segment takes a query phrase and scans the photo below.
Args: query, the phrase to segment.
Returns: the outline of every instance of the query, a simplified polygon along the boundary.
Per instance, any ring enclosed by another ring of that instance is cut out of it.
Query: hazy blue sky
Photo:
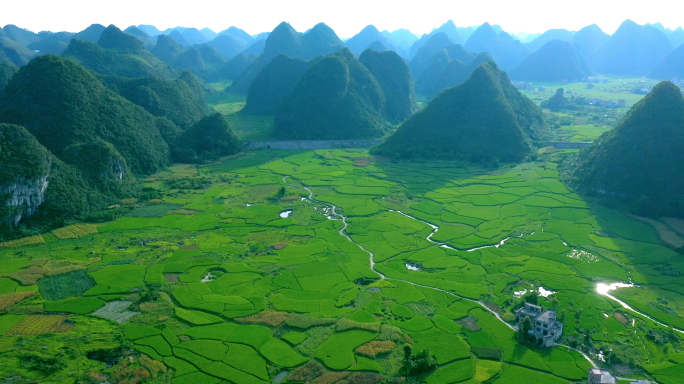
[[[176,26],[203,28],[208,27],[217,32],[231,26],[237,26],[252,34],[271,30],[282,21],[288,21],[297,31],[304,31],[319,22],[324,22],[334,29],[340,37],[351,37],[368,24],[373,24],[380,30],[406,28],[417,34],[426,33],[451,18],[459,26],[479,25],[485,22],[501,25],[506,31],[535,33],[554,28],[578,29],[596,22],[606,33],[613,33],[622,21],[629,18],[640,24],[662,22],[664,26],[674,29],[684,22],[681,16],[684,6],[676,0],[623,1],[591,0],[554,1],[544,0],[467,0],[440,1],[436,0],[347,0],[343,1],[315,0],[165,0],[116,0],[112,1],[92,0],[5,0],[0,15],[0,25],[12,24],[33,30],[79,31],[94,23],[106,25],[114,24],[123,29],[131,25],[152,24],[161,30]]]

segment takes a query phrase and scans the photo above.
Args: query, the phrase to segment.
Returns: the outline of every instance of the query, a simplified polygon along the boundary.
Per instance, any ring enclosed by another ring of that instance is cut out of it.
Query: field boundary
[[[348,148],[368,148],[379,144],[382,140],[285,140],[281,141],[277,140],[266,140],[264,141],[243,141],[243,147],[246,149],[277,149],[282,150],[305,149],[325,149]]]

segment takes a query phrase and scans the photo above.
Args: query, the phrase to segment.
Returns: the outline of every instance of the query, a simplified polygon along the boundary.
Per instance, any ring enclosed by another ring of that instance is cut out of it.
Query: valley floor
[[[127,216],[103,225],[76,225],[32,238],[0,244],[0,357],[2,378],[18,377],[44,382],[92,382],[148,379],[153,382],[250,384],[276,381],[373,383],[399,374],[405,344],[417,351],[427,349],[437,358],[438,370],[418,378],[427,383],[565,383],[585,380],[591,363],[577,351],[563,346],[541,349],[516,342],[513,310],[521,305],[527,292],[544,290],[538,304],[555,309],[564,319],[563,344],[586,352],[597,365],[609,366],[623,377],[654,377],[663,384],[678,383],[684,370],[684,351],[680,333],[658,323],[684,329],[684,258],[674,250],[684,237],[683,222],[672,220],[649,222],[592,204],[572,193],[559,181],[558,161],[567,151],[543,151],[538,162],[492,170],[446,162],[392,163],[357,150],[277,151],[262,149],[204,166],[177,165],[146,180],[146,185],[163,193],[163,199],[146,202],[124,202],[134,206]],[[636,285],[609,292],[634,310],[597,291],[597,283],[632,283]]]

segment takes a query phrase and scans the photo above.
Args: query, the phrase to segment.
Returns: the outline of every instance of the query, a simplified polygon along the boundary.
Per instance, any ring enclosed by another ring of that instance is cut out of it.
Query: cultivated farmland
[[[522,304],[525,292],[552,291],[537,298],[541,306],[555,308],[564,318],[563,344],[582,350],[598,363],[597,352],[612,349],[611,358],[633,364],[634,375],[644,374],[639,365],[664,381],[676,376],[683,357],[681,338],[653,320],[684,328],[684,282],[671,272],[682,269],[681,258],[649,223],[583,200],[560,183],[557,164],[567,151],[542,152],[538,161],[492,170],[451,162],[407,163],[378,162],[361,150],[282,151],[262,150],[203,166],[174,166],[145,182],[163,196],[163,200],[131,210],[129,215],[98,225],[58,229],[49,243],[32,238],[3,245],[0,251],[0,294],[6,295],[1,319],[3,373],[20,372],[19,354],[31,353],[37,342],[78,349],[79,354],[65,354],[68,369],[86,376],[91,370],[109,372],[103,356],[124,356],[119,347],[128,344],[138,360],[120,369],[131,373],[140,367],[174,383],[269,383],[279,374],[292,383],[334,380],[372,384],[400,373],[404,346],[411,345],[414,351],[429,350],[439,368],[418,378],[426,383],[477,382],[509,383],[521,380],[554,383],[584,381],[590,363],[575,350],[563,347],[541,349],[516,342],[512,312]],[[639,286],[611,292],[636,310],[630,310],[596,291],[596,283],[632,282]],[[660,233],[679,237],[679,227],[663,219]],[[54,374],[54,382],[69,382],[65,374]],[[283,186],[287,198],[273,198]],[[48,348],[43,353],[57,355],[57,348]],[[370,159],[360,167],[358,158]]]

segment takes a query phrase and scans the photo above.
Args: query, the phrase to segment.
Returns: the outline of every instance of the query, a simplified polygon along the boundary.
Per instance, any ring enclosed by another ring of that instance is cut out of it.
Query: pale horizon
[[[245,2],[209,0],[199,0],[192,3],[173,1],[142,1],[120,0],[114,8],[93,6],[93,1],[75,0],[52,1],[38,0],[31,2],[15,2],[4,5],[0,20],[0,26],[11,24],[37,32],[48,30],[54,32],[64,31],[78,32],[93,24],[114,25],[122,29],[142,24],[153,25],[161,31],[179,26],[189,28],[209,28],[217,33],[233,25],[253,35],[272,31],[282,20],[290,23],[297,31],[304,32],[320,22],[327,24],[341,38],[350,38],[371,24],[380,30],[393,31],[404,27],[417,35],[428,33],[451,19],[459,27],[477,26],[487,22],[500,25],[506,32],[536,34],[551,29],[566,29],[574,31],[596,23],[605,33],[612,34],[624,20],[630,19],[639,24],[662,23],[665,28],[675,29],[684,23],[674,10],[671,1],[655,0],[650,2],[647,10],[642,5],[622,3],[616,10],[611,2],[575,1],[571,9],[558,9],[554,16],[547,2],[538,0],[526,0],[515,3],[495,0],[487,3],[468,3],[461,1],[443,1],[427,0],[423,2],[350,0],[339,6],[339,2],[306,0]]]

